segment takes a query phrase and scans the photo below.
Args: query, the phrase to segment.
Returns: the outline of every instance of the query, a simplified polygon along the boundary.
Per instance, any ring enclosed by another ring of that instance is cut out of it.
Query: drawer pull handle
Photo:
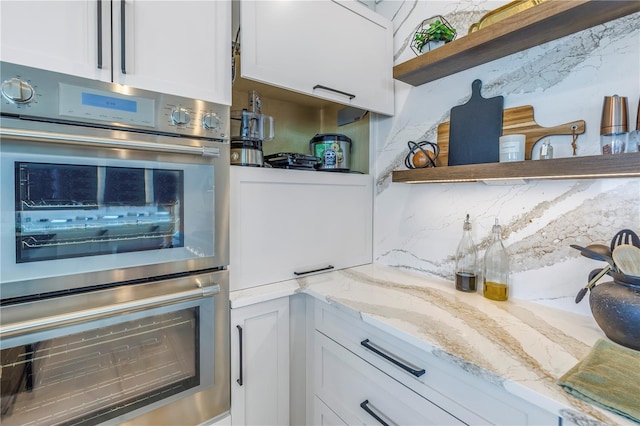
[[[304,275],[316,272],[324,271],[334,269],[334,267],[333,265],[329,265],[325,267],[312,270],[304,271],[300,272],[296,271],[294,271],[294,275],[298,276],[303,275]]]
[[[401,362],[379,349],[372,343],[370,343],[369,339],[365,339],[360,344],[383,358],[399,367],[417,377],[424,375],[426,371],[423,369],[418,370],[411,367]]]
[[[379,416],[368,406],[369,402],[368,400],[364,400],[360,405],[361,408],[378,421],[381,425],[385,426],[389,426],[389,424],[387,423]]]
[[[318,84],[313,87],[313,90],[320,89],[321,89],[334,92],[345,96],[349,98],[350,100],[355,98],[356,96],[352,94],[342,91]]]
[[[238,382],[239,386],[243,386],[243,343],[242,345],[243,340],[242,336],[243,332],[242,326],[238,325],[237,324],[237,328],[239,336],[239,377],[237,380],[237,384]]]

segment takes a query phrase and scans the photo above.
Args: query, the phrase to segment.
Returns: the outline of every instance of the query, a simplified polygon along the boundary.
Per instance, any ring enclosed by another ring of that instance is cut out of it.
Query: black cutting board
[[[481,94],[482,82],[478,79],[472,83],[472,95],[468,102],[462,105],[451,108],[448,162],[448,166],[497,162],[499,161],[499,138],[502,133],[504,101],[503,95],[490,98],[483,98]]]

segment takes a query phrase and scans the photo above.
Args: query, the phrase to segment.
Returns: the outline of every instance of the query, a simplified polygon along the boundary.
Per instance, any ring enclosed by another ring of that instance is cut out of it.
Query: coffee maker
[[[231,112],[231,143],[230,156],[232,165],[262,167],[264,162],[262,147],[262,142],[274,139],[274,118],[261,113],[261,99],[259,94],[253,90],[249,94],[249,109],[245,109]]]

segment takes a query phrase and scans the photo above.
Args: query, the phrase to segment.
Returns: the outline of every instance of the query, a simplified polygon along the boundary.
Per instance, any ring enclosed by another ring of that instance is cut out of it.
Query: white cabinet
[[[312,308],[308,309],[308,319],[315,331],[313,356],[309,358],[310,365],[317,369],[319,365],[326,364],[328,370],[317,372],[308,385],[310,390],[320,397],[335,413],[348,423],[353,424],[343,416],[341,407],[346,398],[333,399],[332,394],[327,387],[334,380],[342,380],[342,378],[329,378],[330,372],[342,370],[332,353],[340,354],[342,362],[361,366],[362,371],[368,371],[367,380],[372,381],[366,389],[372,393],[376,382],[383,384],[383,389],[394,389],[392,395],[401,395],[402,402],[413,401],[405,411],[409,413],[417,407],[420,414],[433,413],[440,415],[434,406],[453,416],[456,420],[467,424],[526,425],[557,425],[559,420],[557,416],[515,396],[499,386],[472,375],[435,355],[413,346],[364,322],[356,316],[349,315],[314,299]],[[434,420],[444,423],[448,421],[444,418]],[[341,372],[339,377],[345,377],[347,373]]]
[[[297,1],[253,1],[241,0],[240,11],[242,77],[340,103],[389,115],[393,115],[393,27],[391,22],[354,0],[344,1]]]
[[[244,167],[231,166],[230,236],[230,289],[236,290],[300,277],[309,272],[326,268],[340,269],[372,262],[372,179],[370,175]]]
[[[121,0],[114,3],[114,82],[160,92],[231,105],[231,1],[171,1]],[[120,23],[125,22],[124,28]]]
[[[314,353],[315,387],[315,395],[348,424],[368,424],[427,425],[462,425],[461,421],[445,411],[388,376],[321,333],[317,332],[314,337],[315,347]]]
[[[289,299],[285,297],[231,310],[231,372],[231,419],[233,425],[282,425],[289,424]]]
[[[109,81],[111,74],[110,45],[111,37],[107,35],[111,25],[110,6],[108,1],[99,2],[94,0],[62,1],[39,1],[1,0],[0,5],[0,60],[100,80]],[[97,65],[102,63],[102,69]]]
[[[22,1],[4,0],[0,2],[2,46],[1,60],[104,81],[110,81],[139,88],[231,105],[231,2],[118,0],[97,2],[85,0],[49,1]]]
[[[313,420],[310,424],[314,425],[325,426],[347,426],[347,424],[321,400],[316,396],[314,394],[313,401]]]

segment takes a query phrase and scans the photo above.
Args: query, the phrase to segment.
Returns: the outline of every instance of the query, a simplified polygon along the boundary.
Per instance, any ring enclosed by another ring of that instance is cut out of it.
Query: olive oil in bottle
[[[476,292],[477,251],[471,235],[471,224],[467,213],[463,226],[463,235],[456,252],[456,267],[455,271],[456,285],[457,290],[465,292]]]
[[[496,217],[495,223],[492,229],[492,241],[484,256],[483,292],[483,296],[489,299],[499,301],[504,301],[508,300],[509,292],[509,259],[502,241],[501,232],[501,228]]]

